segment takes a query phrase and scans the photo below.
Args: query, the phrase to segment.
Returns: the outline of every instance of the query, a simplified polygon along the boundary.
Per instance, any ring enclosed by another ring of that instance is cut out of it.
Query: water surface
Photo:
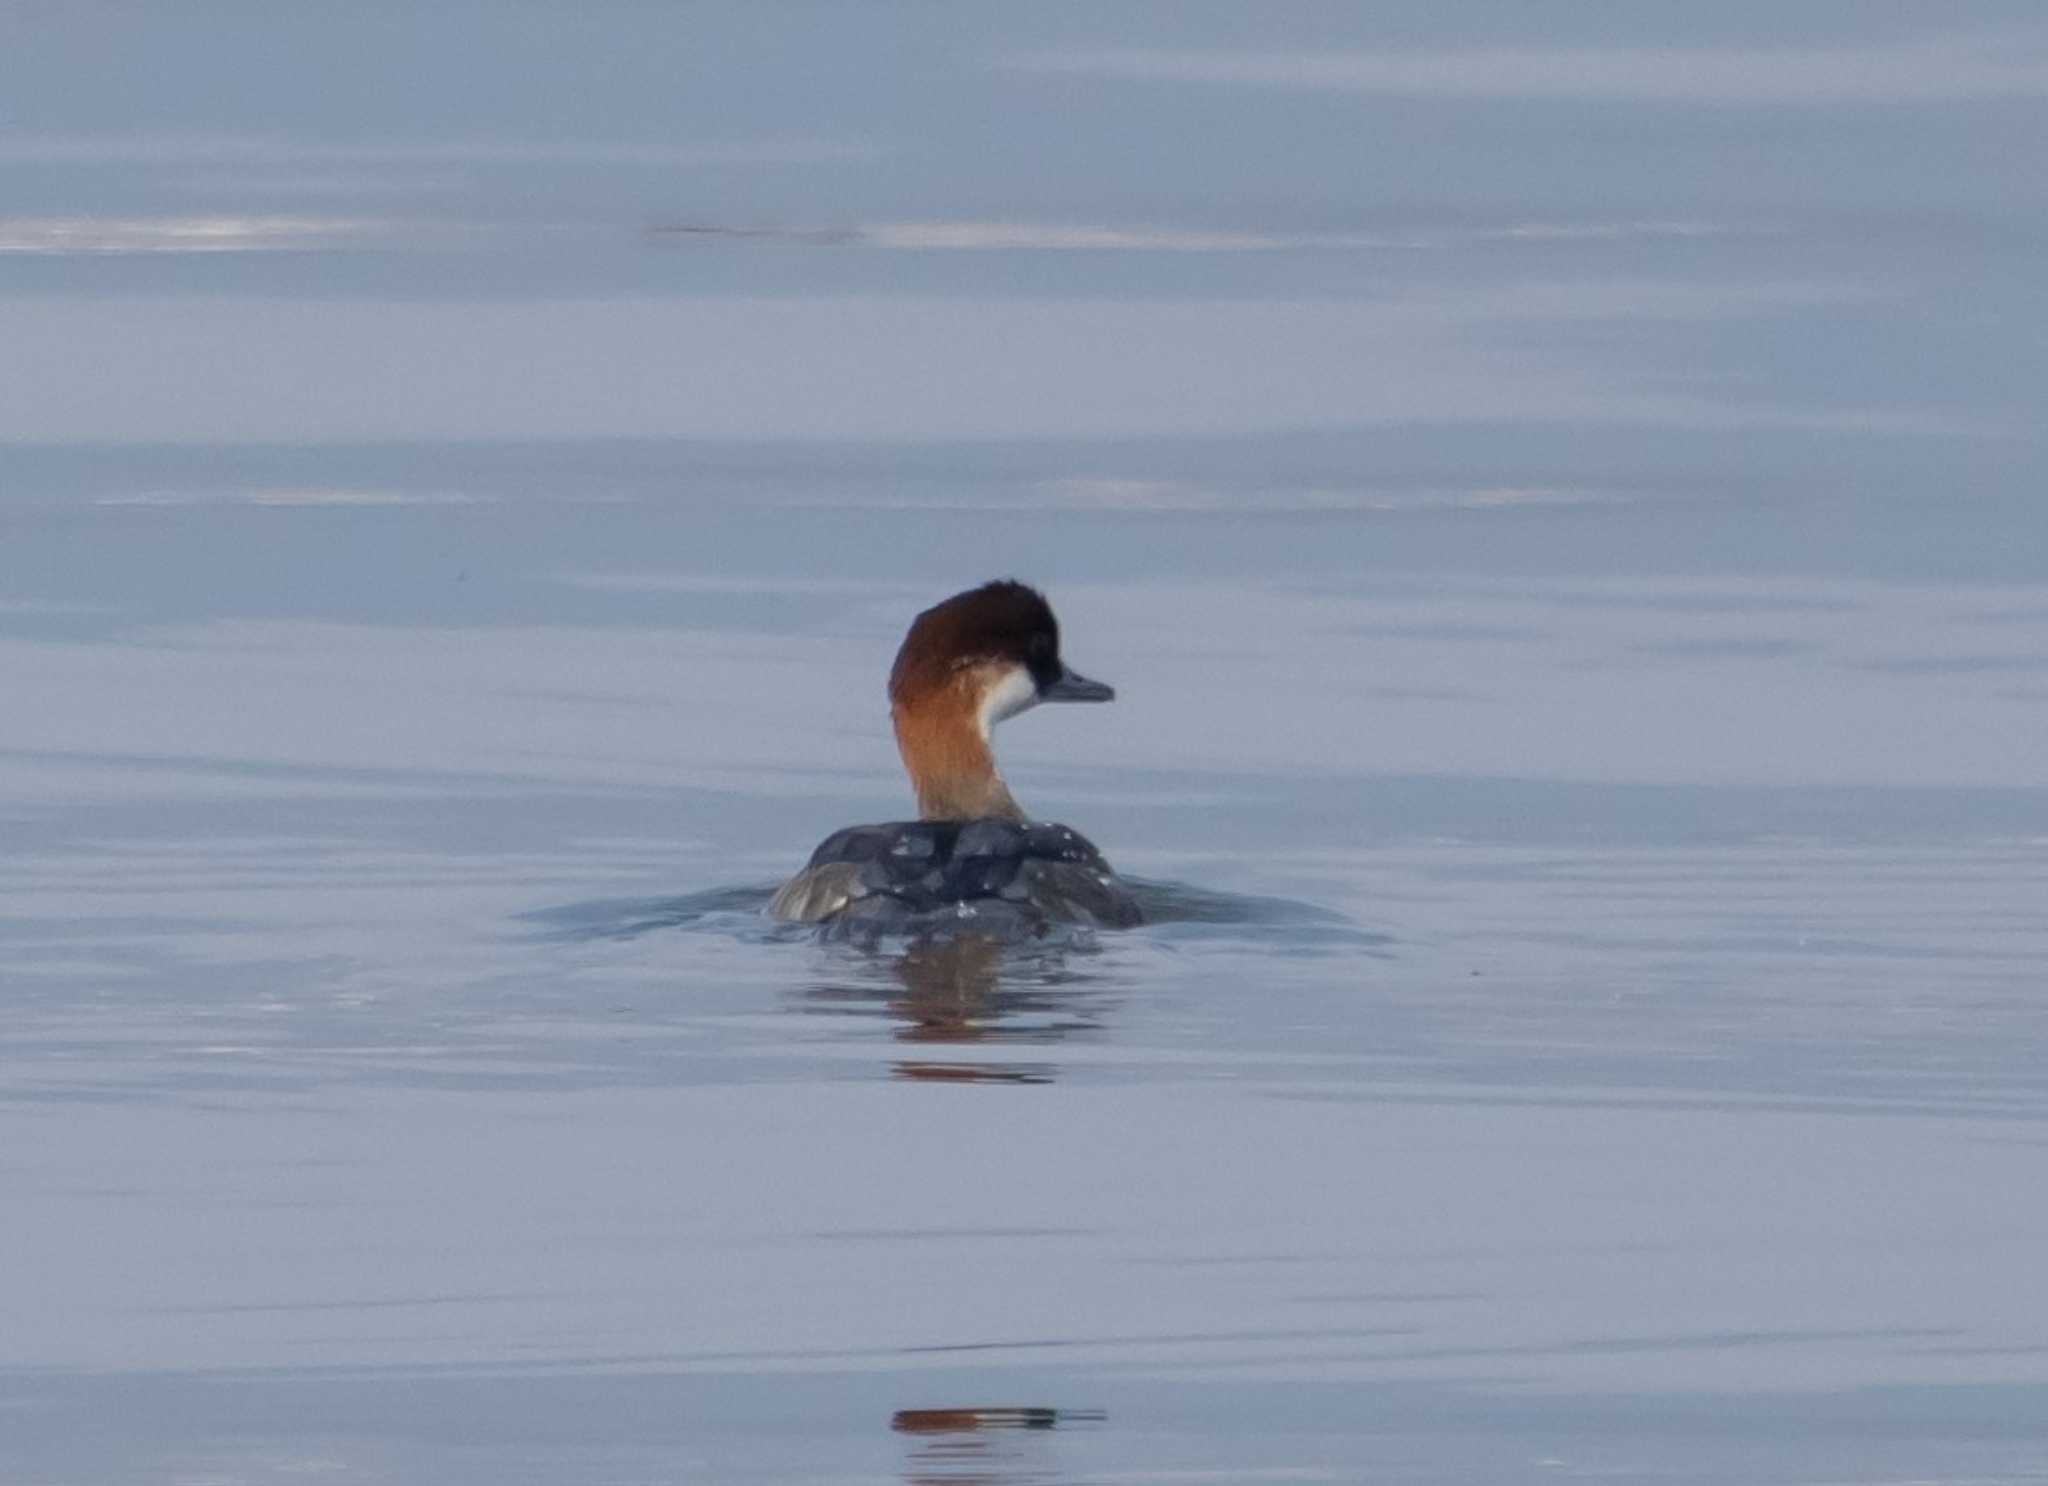
[[[2040,512],[2042,31],[2031,7],[1559,8],[1534,21],[1482,7],[949,10],[949,23],[826,7],[587,10],[534,6],[19,8],[0,24],[0,990],[1,1477],[41,1483],[362,1481],[2025,1481],[2048,1455],[2048,1312],[2032,1297],[2048,1219],[2048,925],[2048,521]],[[1012,573],[1048,588],[1075,665],[1118,686],[1114,707],[1036,711],[1003,729],[1004,771],[1028,809],[1076,825],[1174,910],[1150,926],[1023,947],[826,946],[761,921],[757,905],[831,828],[905,812],[880,690],[908,616],[959,586]]]

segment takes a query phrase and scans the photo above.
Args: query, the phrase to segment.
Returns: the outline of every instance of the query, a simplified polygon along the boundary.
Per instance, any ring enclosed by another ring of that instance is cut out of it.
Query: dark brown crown
[[[1035,589],[1014,580],[998,580],[953,596],[919,614],[910,627],[892,668],[888,692],[894,704],[908,703],[948,683],[961,668],[988,662],[1012,662],[1027,667],[1040,689],[1050,685],[1062,675],[1057,622],[1047,601]]]

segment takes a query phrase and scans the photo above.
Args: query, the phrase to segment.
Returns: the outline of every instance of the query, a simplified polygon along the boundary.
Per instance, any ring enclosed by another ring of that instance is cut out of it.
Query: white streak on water
[[[400,229],[394,224],[364,219],[287,216],[194,216],[143,218],[63,217],[0,217],[0,254],[47,255],[99,255],[153,253],[200,254],[318,250],[367,245]]]

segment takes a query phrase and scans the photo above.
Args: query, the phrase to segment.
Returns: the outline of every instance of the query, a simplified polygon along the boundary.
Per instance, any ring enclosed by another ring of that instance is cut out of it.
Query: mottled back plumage
[[[818,847],[805,870],[784,887],[769,911],[776,917],[808,920],[835,919],[849,929],[870,923],[890,929],[933,927],[946,920],[1000,919],[1003,927],[1040,928],[1051,921],[1126,928],[1140,921],[1140,913],[1096,846],[1064,825],[987,819],[968,822],[920,821],[854,826],[835,833]]]

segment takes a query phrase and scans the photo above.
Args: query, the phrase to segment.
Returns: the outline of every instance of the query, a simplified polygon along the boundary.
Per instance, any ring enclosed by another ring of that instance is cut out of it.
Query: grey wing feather
[[[861,864],[841,861],[824,863],[807,868],[788,881],[775,895],[768,907],[768,914],[775,919],[797,922],[816,922],[831,916],[872,891],[862,879]]]

